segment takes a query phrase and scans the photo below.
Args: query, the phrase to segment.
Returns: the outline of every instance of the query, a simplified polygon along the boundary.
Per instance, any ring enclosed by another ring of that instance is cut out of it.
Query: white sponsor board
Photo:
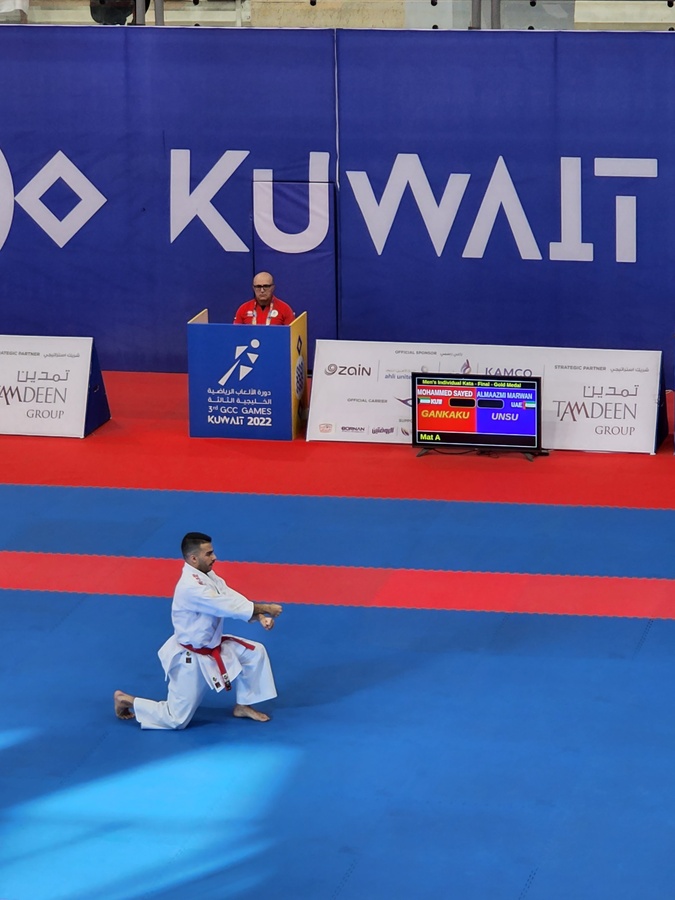
[[[455,344],[337,341],[319,340],[316,347],[307,440],[407,443],[412,439],[412,405],[410,372],[491,374],[512,377],[542,376],[542,424],[543,446],[548,449],[564,449],[653,453],[657,421],[662,351],[639,351]]]
[[[0,335],[0,434],[9,434],[84,437],[90,368],[93,338]]]

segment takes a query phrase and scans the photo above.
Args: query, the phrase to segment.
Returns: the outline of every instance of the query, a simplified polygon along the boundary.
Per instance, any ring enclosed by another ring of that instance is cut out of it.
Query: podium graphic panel
[[[292,326],[252,326],[221,324],[188,324],[188,347],[190,435],[194,437],[221,437],[290,440],[297,431],[298,410],[304,390],[295,389],[306,368],[306,320],[304,313]]]

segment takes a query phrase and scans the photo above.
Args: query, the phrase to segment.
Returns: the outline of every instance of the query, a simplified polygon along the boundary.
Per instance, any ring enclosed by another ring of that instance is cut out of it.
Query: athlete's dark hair
[[[188,556],[198,550],[203,543],[212,543],[212,538],[204,533],[196,532],[189,532],[183,538],[181,544],[181,550],[183,557],[187,560]]]

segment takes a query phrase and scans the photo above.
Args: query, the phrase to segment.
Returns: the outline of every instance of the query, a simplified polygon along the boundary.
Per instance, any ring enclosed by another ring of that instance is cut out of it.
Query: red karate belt
[[[231,691],[231,683],[226,668],[222,659],[221,648],[222,641],[235,641],[247,649],[252,650],[256,649],[254,645],[234,636],[224,636],[220,644],[213,648],[203,647],[197,648],[187,644],[180,644],[183,648],[199,655],[206,655],[210,656],[215,660],[227,691]]]

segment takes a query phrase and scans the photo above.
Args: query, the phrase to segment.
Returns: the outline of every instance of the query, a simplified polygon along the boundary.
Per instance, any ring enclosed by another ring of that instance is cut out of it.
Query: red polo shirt
[[[287,325],[294,321],[295,315],[291,307],[282,300],[274,296],[267,307],[261,307],[255,298],[242,304],[237,311],[234,320],[233,324],[267,325]]]

